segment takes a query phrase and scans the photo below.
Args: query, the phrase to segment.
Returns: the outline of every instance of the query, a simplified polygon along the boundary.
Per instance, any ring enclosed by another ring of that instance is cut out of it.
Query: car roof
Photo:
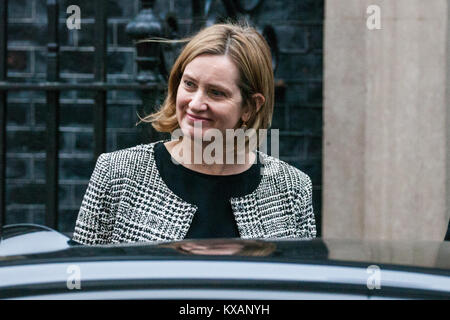
[[[317,238],[312,240],[292,239],[210,239],[186,240],[171,242],[149,242],[88,246],[78,244],[63,234],[44,226],[32,224],[17,224],[3,227],[2,238],[0,245],[0,265],[39,263],[44,261],[67,260],[89,261],[96,260],[163,260],[176,259],[189,260],[204,259],[237,260],[282,261],[305,263],[317,263],[345,265],[364,264],[386,265],[441,270],[450,272],[450,242],[422,241],[381,241],[342,239],[327,239]]]

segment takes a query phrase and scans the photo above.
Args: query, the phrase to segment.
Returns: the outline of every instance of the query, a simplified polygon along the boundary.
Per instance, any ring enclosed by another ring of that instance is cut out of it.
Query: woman
[[[75,241],[86,244],[102,244],[124,242],[181,240],[187,238],[315,238],[316,232],[312,203],[312,189],[309,177],[290,165],[255,149],[255,137],[270,126],[274,101],[274,89],[270,50],[263,37],[251,27],[228,24],[217,24],[202,30],[187,43],[171,70],[166,99],[159,111],[144,118],[157,130],[179,135],[178,139],[161,141],[101,155],[98,160],[80,209],[73,237]],[[216,146],[223,147],[207,153],[212,131],[215,135]],[[246,129],[244,149],[237,141]],[[225,138],[230,131],[242,133]]]

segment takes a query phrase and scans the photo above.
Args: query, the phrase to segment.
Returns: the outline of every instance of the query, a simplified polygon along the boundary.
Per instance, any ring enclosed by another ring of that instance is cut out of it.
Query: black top
[[[230,198],[243,196],[252,193],[258,186],[261,180],[261,166],[260,161],[256,161],[249,169],[239,174],[222,176],[205,174],[194,171],[172,161],[170,154],[162,142],[158,142],[154,147],[156,164],[161,177],[170,190],[186,202],[197,206],[197,210],[194,216],[190,227],[185,237],[190,239],[201,238],[236,238],[240,237],[235,219],[231,207]]]

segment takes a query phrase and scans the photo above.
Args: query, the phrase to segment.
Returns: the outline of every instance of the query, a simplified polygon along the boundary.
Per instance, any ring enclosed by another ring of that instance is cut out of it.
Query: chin
[[[200,130],[202,131],[196,130],[194,134],[194,127],[190,125],[185,125],[181,127],[182,133],[183,131],[183,136],[186,136],[191,138],[194,139],[194,138],[198,139],[202,139],[204,135],[204,129]]]
[[[184,119],[182,122],[181,131],[182,129],[183,135],[188,135],[192,137],[202,138],[203,137],[206,130],[210,128],[209,126],[205,126],[204,122],[203,124],[202,122],[202,128],[201,130],[195,129],[195,135],[194,132],[194,123],[188,120],[189,119]]]

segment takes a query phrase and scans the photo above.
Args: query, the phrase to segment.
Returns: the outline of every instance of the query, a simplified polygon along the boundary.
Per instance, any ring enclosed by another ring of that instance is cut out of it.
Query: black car
[[[318,239],[310,240],[286,239],[228,239],[186,240],[174,242],[122,244],[95,246],[86,246],[75,243],[68,237],[44,226],[29,224],[4,226],[0,246],[0,299],[220,299],[284,300],[315,299],[450,299],[450,242],[405,242]]]

